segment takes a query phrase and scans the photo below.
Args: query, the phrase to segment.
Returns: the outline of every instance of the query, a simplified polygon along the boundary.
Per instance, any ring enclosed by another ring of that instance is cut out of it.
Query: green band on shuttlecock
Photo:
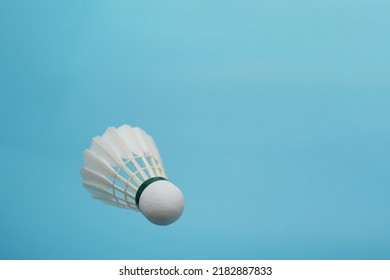
[[[166,178],[162,177],[152,177],[143,182],[139,188],[138,189],[136,193],[135,200],[137,206],[139,209],[139,202],[142,192],[151,184],[157,181],[163,180],[167,180]]]

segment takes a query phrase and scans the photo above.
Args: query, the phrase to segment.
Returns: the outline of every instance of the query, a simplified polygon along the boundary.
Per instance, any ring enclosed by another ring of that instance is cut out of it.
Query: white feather
[[[106,162],[103,158],[99,157],[96,153],[91,150],[85,150],[84,153],[84,167],[95,171],[109,178],[111,177],[115,177],[116,171],[111,167],[109,163]]]
[[[129,159],[133,158],[133,155],[131,150],[127,147],[125,142],[121,136],[120,136],[115,128],[111,127],[109,127],[105,132],[102,137],[104,139],[108,142],[109,142],[113,149],[115,149],[118,154],[119,154],[121,158],[125,159]]]
[[[138,146],[138,143],[137,143],[134,135],[133,128],[128,125],[123,125],[117,129],[117,133],[121,136],[122,139],[126,139],[126,141],[124,142],[127,147],[133,154],[137,155],[141,155],[143,153],[142,152]]]
[[[123,189],[118,186],[108,179],[100,174],[88,169],[89,168],[82,168],[81,171],[84,183],[87,182],[91,184],[107,191],[114,189],[116,190],[124,193]],[[130,183],[126,185],[134,192],[138,191],[136,187]],[[133,199],[135,198],[133,194],[126,191],[126,195],[131,197]]]
[[[123,208],[128,208],[133,210],[137,210],[135,203],[135,194],[142,183],[148,179],[153,177],[160,176],[166,177],[160,156],[157,148],[151,136],[138,127],[134,128],[128,125],[123,125],[118,128],[109,127],[102,136],[93,137],[91,147],[84,152],[84,166],[81,170],[81,174],[83,179],[83,184],[91,193],[94,198],[101,200],[107,204]]]
[[[111,143],[104,138],[99,136],[94,138],[93,139],[90,149],[91,150],[106,161],[111,165],[113,166],[120,167],[123,165],[123,162],[120,156],[120,155],[114,147],[113,143]]]

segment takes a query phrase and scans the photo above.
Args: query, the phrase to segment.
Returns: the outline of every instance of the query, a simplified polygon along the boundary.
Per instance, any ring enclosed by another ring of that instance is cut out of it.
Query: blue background
[[[118,0],[24,1],[2,0],[0,4],[0,67],[1,116],[0,259],[390,259],[390,74],[390,1],[369,0],[365,1],[328,0],[324,1],[221,1],[138,1]],[[105,205],[91,198],[81,185],[82,151],[90,146],[91,137],[102,134],[107,126],[118,126],[124,123],[140,126],[155,138],[171,180],[181,187],[186,197],[186,208],[182,218],[170,227],[159,227],[151,224],[139,214]]]

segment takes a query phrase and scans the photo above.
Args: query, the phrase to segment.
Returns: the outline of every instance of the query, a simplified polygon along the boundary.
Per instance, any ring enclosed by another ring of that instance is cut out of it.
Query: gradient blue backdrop
[[[390,35],[390,1],[369,0],[365,1],[328,0],[324,1],[227,1],[140,1],[118,0],[27,1],[1,0],[0,5],[0,77],[1,107],[0,259],[390,259]],[[158,227],[151,224],[139,214],[108,206],[90,198],[81,185],[82,151],[89,146],[92,137],[103,133],[107,126],[118,126],[124,123],[140,126],[153,136],[159,147],[170,178],[185,192],[186,208],[181,220],[169,227]]]

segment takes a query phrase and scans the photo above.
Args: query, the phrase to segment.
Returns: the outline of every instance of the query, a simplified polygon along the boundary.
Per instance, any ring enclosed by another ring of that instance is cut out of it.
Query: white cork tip
[[[184,197],[181,191],[173,184],[169,181],[165,180],[160,180],[150,184],[142,193],[140,197],[139,204],[139,208],[142,214],[151,222],[157,225],[168,225],[174,222],[182,215],[184,208]]]

